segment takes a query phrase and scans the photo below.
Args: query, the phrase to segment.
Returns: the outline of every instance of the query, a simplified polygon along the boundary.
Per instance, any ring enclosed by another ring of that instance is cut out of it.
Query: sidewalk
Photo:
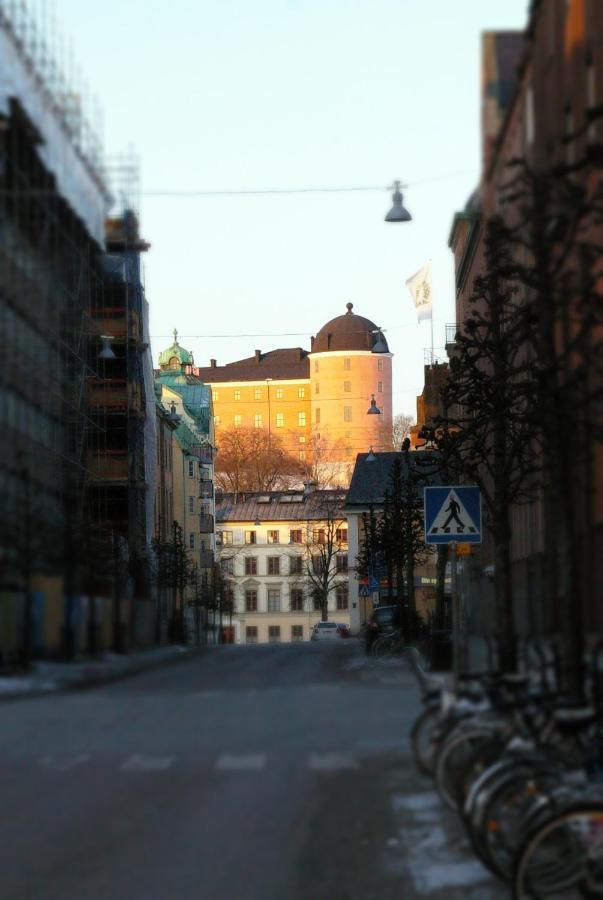
[[[70,690],[107,683],[157,667],[190,657],[199,648],[178,645],[151,648],[124,654],[107,653],[98,659],[84,659],[71,662],[39,662],[33,663],[30,671],[21,675],[7,676],[0,676],[0,701],[29,697],[41,696],[55,692]]]

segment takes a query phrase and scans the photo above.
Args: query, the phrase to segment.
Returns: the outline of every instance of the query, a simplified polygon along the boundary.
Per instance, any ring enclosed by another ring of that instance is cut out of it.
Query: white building
[[[232,598],[234,613],[223,622],[226,629],[231,628],[231,638],[238,643],[288,642],[308,640],[314,625],[322,616],[316,588],[321,584],[328,599],[328,619],[349,625],[348,594],[347,522],[341,511],[346,493],[335,490],[316,490],[309,484],[304,492],[288,491],[229,493],[216,496],[216,518],[218,551],[223,581],[223,592]]]

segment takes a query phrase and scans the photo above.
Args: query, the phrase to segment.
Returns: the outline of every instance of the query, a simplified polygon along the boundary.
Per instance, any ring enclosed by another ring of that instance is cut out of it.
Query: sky
[[[477,184],[480,157],[480,33],[489,29],[523,29],[529,0],[182,0],[106,0],[101,6],[86,0],[55,0],[59,23],[73,41],[76,59],[103,109],[105,145],[110,156],[133,149],[140,158],[142,233],[152,246],[144,260],[153,357],[171,343],[173,328],[201,366],[216,358],[219,364],[279,347],[310,346],[310,337],[328,320],[345,312],[346,303],[384,329],[394,360],[393,411],[414,414],[423,383],[424,352],[431,342],[429,323],[418,324],[405,281],[430,258],[433,266],[434,347],[443,354],[445,324],[454,321],[454,277],[448,238],[453,217]],[[375,191],[251,195],[193,196],[185,192],[365,187]],[[405,183],[404,202],[414,218],[410,224],[389,224],[382,221],[392,202],[388,187],[396,178]],[[184,192],[184,196],[144,196],[159,191]]]

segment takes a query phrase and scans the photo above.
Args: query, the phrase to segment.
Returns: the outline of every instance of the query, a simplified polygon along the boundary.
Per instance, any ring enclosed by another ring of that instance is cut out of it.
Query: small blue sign
[[[469,543],[480,544],[482,539],[481,495],[478,486],[443,486],[439,487],[425,487],[424,492],[424,516],[425,542],[432,544],[455,543]]]
[[[370,576],[369,581],[369,588],[371,592],[373,592],[379,590],[380,586],[379,581],[376,577],[372,576]]]

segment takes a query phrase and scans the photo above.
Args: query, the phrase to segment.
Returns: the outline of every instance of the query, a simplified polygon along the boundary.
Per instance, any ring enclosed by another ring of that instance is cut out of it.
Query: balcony
[[[200,566],[203,568],[213,568],[214,562],[215,561],[214,554],[212,550],[202,549],[200,552]]]
[[[459,326],[455,323],[449,323],[445,325],[445,344],[447,353],[450,353],[450,350],[454,349],[457,341],[457,335],[459,330]]]
[[[213,533],[214,529],[214,518],[212,515],[204,514],[199,514],[199,526],[200,532],[205,533]]]
[[[213,482],[208,479],[201,479],[199,486],[199,492],[198,497],[201,499],[211,499],[213,496]]]

